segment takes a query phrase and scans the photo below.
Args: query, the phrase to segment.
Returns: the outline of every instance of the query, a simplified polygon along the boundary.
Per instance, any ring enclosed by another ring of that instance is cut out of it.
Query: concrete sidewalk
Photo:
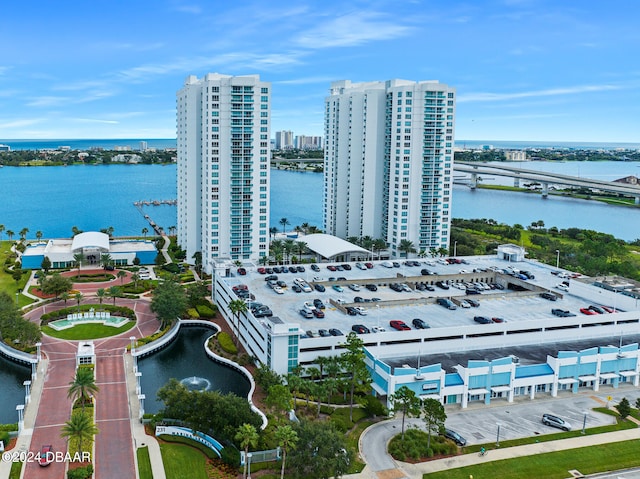
[[[133,367],[133,360],[130,354],[124,354],[124,363],[127,387],[129,394],[129,407],[131,422],[131,430],[133,442],[135,462],[137,467],[137,456],[136,452],[138,448],[147,446],[151,464],[153,479],[166,479],[166,476],[159,444],[155,437],[147,435],[143,425],[138,418],[140,411],[136,388],[137,388],[137,383]]]

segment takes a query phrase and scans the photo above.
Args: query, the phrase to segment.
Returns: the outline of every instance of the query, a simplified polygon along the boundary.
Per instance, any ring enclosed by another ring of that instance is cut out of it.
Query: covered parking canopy
[[[313,234],[300,237],[297,241],[306,243],[307,247],[312,251],[321,257],[326,259],[333,260],[342,255],[349,256],[353,254],[370,256],[371,252],[363,248],[335,236],[324,234]]]

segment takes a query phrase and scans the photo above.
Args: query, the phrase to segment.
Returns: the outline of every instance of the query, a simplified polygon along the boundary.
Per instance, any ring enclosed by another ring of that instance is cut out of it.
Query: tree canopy
[[[157,316],[163,326],[173,323],[182,315],[187,305],[187,298],[181,285],[172,280],[166,280],[158,284],[154,290],[150,308]]]

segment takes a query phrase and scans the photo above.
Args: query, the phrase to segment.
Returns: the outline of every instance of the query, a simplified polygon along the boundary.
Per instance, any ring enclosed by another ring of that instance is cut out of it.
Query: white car
[[[403,283],[401,286],[402,287],[402,291],[408,292],[412,292],[413,291],[408,285]]]
[[[388,261],[385,261],[381,263],[381,266],[387,268],[393,268],[393,264],[392,263]]]
[[[363,270],[367,270],[367,268],[363,263],[359,262],[354,265],[359,269]]]
[[[356,310],[359,315],[367,315],[367,310],[361,307],[355,307],[354,309]]]
[[[386,329],[382,326],[375,326],[371,328],[372,333],[385,332],[386,332]]]
[[[312,302],[304,302],[303,307],[303,309],[313,312],[316,308]]]
[[[555,286],[556,288],[566,292],[570,291],[569,290],[569,286],[563,283],[560,283]]]
[[[284,290],[279,286],[278,287],[277,285],[273,287],[273,291],[278,294],[284,294]]]
[[[459,302],[459,306],[466,309],[471,307],[470,302],[469,304],[466,300],[462,300]]]
[[[360,291],[360,286],[358,284],[352,283],[353,284],[348,284],[349,289],[350,289],[354,291]]]

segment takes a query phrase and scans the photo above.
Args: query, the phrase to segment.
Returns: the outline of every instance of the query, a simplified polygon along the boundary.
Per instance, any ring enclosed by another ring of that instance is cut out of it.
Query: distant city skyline
[[[361,2],[254,3],[243,1],[227,4],[180,0],[92,3],[71,0],[61,3],[10,3],[4,6],[0,39],[6,47],[0,65],[0,137],[20,139],[73,138],[175,138],[175,93],[188,75],[215,72],[231,75],[255,74],[272,83],[272,131],[295,130],[310,136],[323,135],[323,105],[332,81],[348,79],[358,82],[394,78],[416,81],[432,78],[457,89],[457,138],[467,140],[577,142],[637,142],[640,120],[635,113],[640,105],[639,73],[633,64],[640,42],[635,23],[640,4],[626,0],[612,2],[532,0]]]

